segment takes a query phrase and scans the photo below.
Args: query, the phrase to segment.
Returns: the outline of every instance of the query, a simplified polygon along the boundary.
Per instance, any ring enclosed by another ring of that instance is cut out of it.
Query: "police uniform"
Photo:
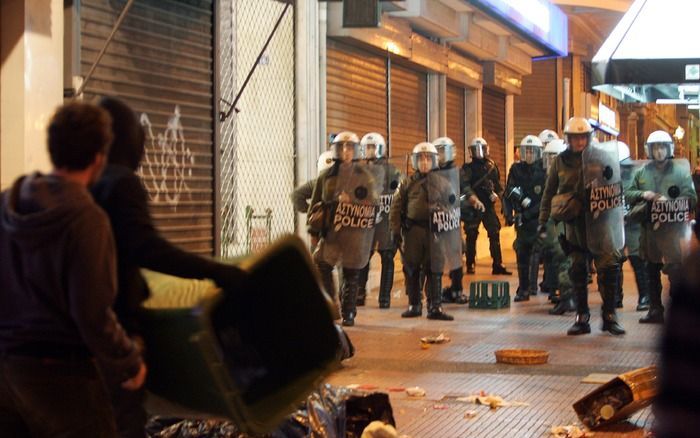
[[[537,231],[540,201],[542,196],[546,175],[541,159],[537,159],[532,164],[522,161],[513,164],[509,171],[503,203],[506,221],[515,224],[516,238],[513,246],[516,253],[519,284],[516,295],[516,301],[523,301],[528,299],[529,294],[537,292],[537,283],[530,284],[530,263],[537,237]],[[508,194],[514,193],[514,189],[520,187],[521,199],[512,199]],[[530,198],[530,204],[525,208],[521,205],[521,201],[526,198]],[[535,259],[535,263],[539,264],[539,260]]]
[[[682,253],[679,241],[682,236],[677,236],[676,244],[669,245],[669,239],[658,242],[653,231],[654,224],[646,220],[641,229],[640,248],[640,255],[647,263],[647,270],[650,298],[650,305],[649,314],[639,322],[660,322],[663,318],[663,306],[661,302],[661,272],[666,273],[672,286],[676,283],[681,274]],[[691,176],[687,168],[681,166],[673,160],[667,160],[660,165],[654,160],[637,171],[626,194],[631,206],[643,200],[643,192],[650,191],[667,196],[661,189],[662,185],[674,184],[678,189],[678,197],[689,199],[690,208],[692,213],[697,202],[697,197]],[[646,321],[651,317],[655,321]]]
[[[476,257],[476,244],[479,232],[478,227],[482,222],[486,229],[490,244],[490,251],[494,273],[503,270],[502,256],[499,237],[501,225],[496,213],[495,205],[490,199],[491,194],[494,193],[500,196],[503,191],[500,181],[499,172],[495,162],[486,156],[482,159],[474,158],[470,163],[466,163],[461,167],[460,178],[461,192],[467,199],[474,195],[482,202],[485,208],[484,213],[472,208],[462,209],[462,217],[466,239],[466,257],[468,273],[474,273],[474,268]],[[474,185],[486,175],[478,186]]]
[[[377,223],[374,230],[374,236],[370,254],[370,259],[375,250],[379,252],[381,259],[381,271],[378,301],[380,308],[390,308],[391,294],[394,277],[394,258],[398,249],[392,235],[389,224],[389,211],[394,197],[403,177],[400,171],[385,158],[380,158],[370,164],[372,166],[384,166],[386,171],[384,173],[385,177],[384,190],[380,198],[380,219]],[[361,273],[357,304],[361,306],[365,304],[366,294],[366,286],[368,278],[369,266],[369,261]]]
[[[628,258],[633,269],[638,291],[638,301],[637,310],[648,310],[649,306],[649,288],[647,272],[647,263],[640,255],[640,246],[641,230],[642,226],[639,221],[625,219],[625,251]],[[634,167],[623,162],[621,165],[621,174],[625,196],[626,206],[627,212],[632,202],[629,196],[634,175]],[[622,288],[622,280],[617,300],[617,306],[621,307],[623,295]]]
[[[568,333],[572,335],[590,333],[587,282],[588,268],[587,257],[590,252],[587,244],[586,221],[582,206],[581,214],[564,224],[565,239],[563,243],[565,252],[569,255],[571,262],[569,273],[573,288],[577,309],[576,321]],[[586,198],[582,168],[582,153],[567,149],[556,157],[548,173],[540,208],[539,223],[545,228],[550,216],[552,199],[555,195],[573,192],[577,194],[577,198],[583,203]],[[615,334],[624,334],[624,330],[617,324],[614,299],[619,282],[620,265],[622,258],[620,251],[613,250],[607,253],[592,254],[603,289],[603,329]]]

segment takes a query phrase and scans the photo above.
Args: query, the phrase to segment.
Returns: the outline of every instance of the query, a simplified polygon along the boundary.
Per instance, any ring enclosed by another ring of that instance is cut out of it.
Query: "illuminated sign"
[[[562,10],[547,0],[470,0],[486,12],[499,18],[510,26],[515,28],[523,34],[539,43],[552,54],[558,56],[568,56],[568,19]]]
[[[598,111],[598,120],[602,123],[608,126],[613,128],[617,128],[616,121],[616,115],[615,111],[603,104],[599,102]]]

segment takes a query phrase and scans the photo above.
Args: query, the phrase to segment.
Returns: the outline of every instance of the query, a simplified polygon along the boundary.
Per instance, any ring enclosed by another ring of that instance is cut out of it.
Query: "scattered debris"
[[[608,382],[612,380],[618,376],[614,374],[597,373],[593,373],[588,375],[581,380],[581,383],[599,384],[603,384]]]
[[[380,421],[373,421],[364,429],[362,433],[361,438],[398,438],[398,433],[392,425],[384,423]]]
[[[433,404],[433,409],[436,410],[448,410],[449,408],[450,407],[444,404],[435,404],[434,406]]]
[[[362,384],[358,386],[357,389],[361,390],[370,391],[377,389],[378,387],[377,385],[369,384]]]
[[[428,336],[420,338],[421,343],[424,344],[440,344],[450,342],[450,337],[447,336],[443,333],[438,334],[440,335],[434,336]]]
[[[529,403],[519,402],[509,402],[498,396],[494,395],[484,395],[484,391],[480,391],[480,395],[473,395],[465,397],[460,397],[455,400],[457,401],[482,405],[487,405],[492,409],[496,409],[502,407],[516,407],[529,406]]]
[[[472,419],[476,417],[477,415],[477,411],[473,410],[470,410],[465,412],[464,417],[466,419]]]
[[[394,387],[389,387],[386,389],[390,392],[403,392],[407,389],[405,387],[401,386],[398,386]]]
[[[431,345],[427,343],[421,342],[421,349],[426,350],[430,348],[431,346]]]
[[[353,390],[355,390],[359,388],[360,384],[349,384],[344,386],[347,388]]]
[[[423,388],[417,386],[415,387],[406,388],[406,392],[408,396],[413,397],[423,397],[427,394]]]
[[[594,433],[582,429],[577,426],[573,425],[569,425],[567,426],[553,426],[551,430],[551,436],[557,438],[588,438],[594,436]]]

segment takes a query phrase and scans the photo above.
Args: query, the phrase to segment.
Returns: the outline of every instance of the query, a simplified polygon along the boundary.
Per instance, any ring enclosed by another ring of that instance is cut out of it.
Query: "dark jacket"
[[[158,233],[153,225],[148,208],[146,191],[137,175],[128,167],[111,163],[106,168],[102,176],[92,189],[95,200],[106,212],[111,223],[117,248],[119,291],[114,308],[127,329],[131,331],[138,331],[136,315],[141,304],[149,295],[149,290],[139,269],[144,268],[184,278],[212,278],[221,286],[227,286],[227,280],[235,282],[238,269],[232,266],[224,265],[179,249],[167,241]]]
[[[528,164],[523,161],[514,163],[509,170],[503,202],[504,215],[507,221],[512,221],[513,214],[521,214],[523,221],[537,220],[539,213],[539,209],[547,175],[542,164],[542,160],[536,160],[533,164]],[[506,194],[514,187],[520,187],[523,193],[523,198],[530,198],[531,202],[527,208],[523,208],[522,205],[513,205],[511,201]]]
[[[308,201],[311,199],[316,181],[316,179],[312,179],[296,187],[290,196],[295,213],[301,213],[305,214],[309,211],[310,206]]]
[[[56,176],[47,176],[36,173],[17,180],[11,189],[0,194],[0,319],[0,350],[14,351],[51,352],[89,350],[113,375],[125,380],[135,375],[141,364],[140,353],[118,322],[112,308],[116,292],[115,253],[111,230],[106,215],[94,202],[84,187]]]
[[[493,191],[500,197],[503,191],[500,181],[499,171],[494,161],[488,157],[483,159],[476,159],[469,163],[465,163],[461,168],[460,177],[460,192],[465,195],[467,199],[475,194],[484,205],[491,205],[490,196]],[[473,186],[486,175],[487,175],[478,186]]]

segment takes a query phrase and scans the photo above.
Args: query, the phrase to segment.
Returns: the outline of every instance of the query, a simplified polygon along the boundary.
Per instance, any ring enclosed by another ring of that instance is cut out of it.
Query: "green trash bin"
[[[149,368],[148,387],[153,393],[192,409],[231,418],[243,432],[261,434],[274,429],[338,364],[339,339],[331,314],[331,300],[320,288],[316,271],[304,244],[294,235],[279,240],[261,255],[244,260],[240,265],[250,272],[250,282],[240,290],[222,292],[210,281],[187,280],[150,272],[145,275],[153,295],[144,304],[142,323]]]
[[[491,309],[510,308],[509,282],[505,281],[472,281],[470,285],[469,304],[469,308],[482,309]]]

